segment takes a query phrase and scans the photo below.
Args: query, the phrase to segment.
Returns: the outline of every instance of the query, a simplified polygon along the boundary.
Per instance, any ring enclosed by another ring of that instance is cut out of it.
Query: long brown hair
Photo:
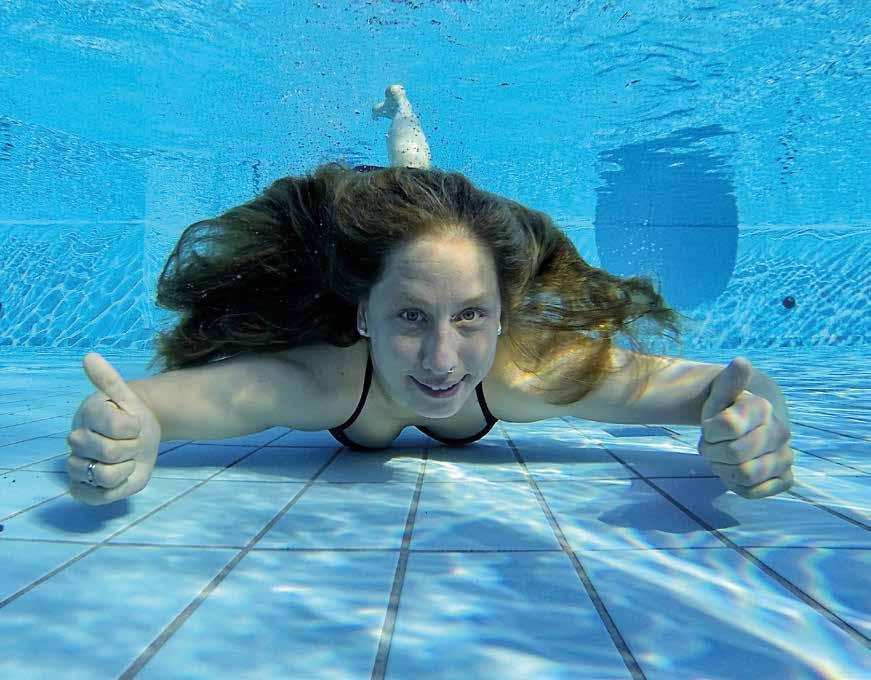
[[[680,338],[679,313],[668,307],[647,276],[621,278],[586,263],[570,240],[546,214],[479,188],[462,174],[434,169],[393,167],[359,173],[342,162],[324,164],[308,175],[277,179],[257,197],[218,216],[187,226],[169,257],[157,285],[157,306],[180,314],[177,324],[168,331],[158,331],[156,355],[149,366],[161,361],[165,371],[200,365],[241,353],[271,352],[322,342],[345,348],[359,341],[355,310],[381,276],[386,259],[395,248],[432,233],[460,232],[492,253],[500,288],[503,329],[517,367],[538,377],[538,389],[556,393],[548,402],[560,406],[579,400],[617,367],[612,366],[610,349],[618,332],[627,337],[636,353],[646,354],[634,321],[644,317],[659,327],[650,332]]]

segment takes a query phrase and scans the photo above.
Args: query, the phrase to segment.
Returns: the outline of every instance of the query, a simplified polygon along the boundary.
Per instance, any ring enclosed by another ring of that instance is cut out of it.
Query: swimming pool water
[[[409,427],[384,453],[355,453],[336,445],[326,432],[296,432],[278,428],[235,440],[163,442],[152,480],[142,492],[110,506],[88,507],[67,496],[65,435],[85,381],[74,358],[39,351],[7,359],[0,370],[0,555],[0,678],[182,678],[360,678],[744,678],[811,678],[867,678],[871,632],[869,470],[871,431],[866,355],[857,349],[768,350],[748,357],[781,384],[791,409],[796,484],[789,491],[763,500],[746,500],[726,490],[696,449],[698,427],[617,425],[566,418],[527,424],[499,423],[482,441],[464,449],[445,448]],[[144,372],[147,355],[137,359],[126,353],[108,359],[130,378]]]

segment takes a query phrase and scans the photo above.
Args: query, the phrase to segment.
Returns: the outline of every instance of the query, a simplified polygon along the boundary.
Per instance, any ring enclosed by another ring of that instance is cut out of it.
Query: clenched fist
[[[777,417],[771,404],[767,399],[746,390],[754,369],[746,358],[737,357],[712,381],[709,395],[703,405],[701,416],[702,431],[698,449],[727,487],[744,498],[755,499],[778,494],[790,488],[794,482],[792,470],[794,455],[789,445],[791,438],[789,426]]]
[[[152,411],[126,383],[117,371],[100,354],[92,352],[85,356],[83,364],[86,375],[97,391],[84,400],[75,414],[67,441],[71,451],[67,464],[71,496],[90,505],[108,504],[139,492],[146,486],[152,474],[161,440],[161,428]]]

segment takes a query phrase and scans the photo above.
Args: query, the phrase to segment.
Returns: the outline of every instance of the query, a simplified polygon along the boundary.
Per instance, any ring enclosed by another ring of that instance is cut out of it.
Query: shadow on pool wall
[[[667,137],[622,147],[600,154],[601,161],[617,168],[600,173],[605,183],[596,189],[597,202],[594,220],[596,246],[602,268],[619,276],[650,275],[669,305],[686,313],[699,305],[715,302],[726,289],[735,268],[739,231],[735,191],[726,162],[704,143],[706,138],[735,134],[717,126],[677,131]]]

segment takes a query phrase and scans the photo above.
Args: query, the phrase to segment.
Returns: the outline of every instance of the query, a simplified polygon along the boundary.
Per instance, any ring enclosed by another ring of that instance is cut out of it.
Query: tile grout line
[[[67,457],[69,452],[56,455],[45,459],[14,468],[0,470],[0,475],[5,475],[18,472],[30,472],[46,474],[61,474],[68,475],[67,472],[48,470],[27,470],[28,467],[42,464],[60,457]],[[14,518],[19,515],[33,510],[41,506],[54,501],[66,495],[70,495],[68,490],[55,495],[38,501],[26,507],[16,510],[5,516],[0,516],[0,522],[4,522]],[[220,474],[224,470],[219,470],[218,472],[202,481],[211,481],[215,475]],[[253,453],[253,451],[242,458],[238,459],[232,463],[234,465]],[[45,542],[52,543],[65,541],[57,541],[47,540],[43,541],[37,540],[37,542]],[[160,477],[164,479],[186,479],[188,478],[168,477]],[[158,454],[160,456],[178,447],[172,448]],[[0,535],[0,539],[5,538]]]
[[[846,476],[867,476],[869,473],[862,470],[851,465],[830,459],[802,448],[797,447],[790,444],[790,448],[795,450],[806,456],[810,456],[818,460],[825,461],[834,465],[840,466],[857,473],[856,475],[834,475],[835,477]],[[823,476],[829,477],[828,473]]]
[[[628,463],[623,460],[606,446],[602,445],[605,450],[622,464],[637,474],[642,479],[665,498],[728,547],[753,564],[794,595],[862,645],[871,648],[871,640],[860,631],[790,581],[747,550],[730,539],[661,488],[639,473]]]
[[[575,552],[570,546],[564,533],[550,508],[537,483],[529,471],[524,460],[510,435],[500,423],[499,427],[503,437],[511,449],[553,532],[562,552],[567,556],[588,596],[593,604],[615,647],[622,659],[633,680],[645,680],[646,676],[599,595],[593,583]]]
[[[862,441],[866,442],[871,441],[871,437],[859,435],[853,435],[841,433],[818,426],[809,424],[800,420],[792,419],[793,424],[797,424],[805,427],[823,432],[827,434],[845,438],[856,441]]]
[[[27,472],[30,467],[47,463],[58,458],[67,457],[71,454],[67,446],[67,451],[63,453],[50,455],[45,458],[14,467],[4,468],[6,467],[0,467],[4,474],[23,471]],[[183,446],[194,443],[188,440],[177,440],[177,446],[168,447],[158,453],[158,458],[163,455]],[[43,435],[6,444],[0,445],[0,454],[5,446],[12,446],[16,444],[21,444],[25,442],[31,442],[46,438],[54,438]],[[47,472],[62,472],[60,471],[44,471]],[[33,470],[36,472],[43,472],[41,471]]]
[[[390,601],[382,632],[381,640],[376,658],[376,664],[373,670],[372,678],[383,678],[386,671],[387,660],[392,639],[399,602],[407,567],[407,563],[411,552],[410,548],[411,536],[425,474],[426,462],[429,454],[423,453],[422,461],[423,465],[418,477],[411,509],[408,516],[397,568],[394,578],[394,582],[390,597]],[[226,565],[222,571],[200,594],[164,631],[134,663],[142,661],[134,672],[138,672],[176,631],[230,572],[248,552],[255,550],[254,545],[290,508],[299,498],[302,494],[310,488],[314,482],[340,453],[336,452],[305,485],[273,520],[253,539],[245,546],[237,556]],[[95,545],[93,550],[86,551],[67,563],[33,584],[21,593],[15,594],[12,599],[16,598],[70,565],[89,554],[98,548],[107,545],[109,541],[125,531],[148,518],[177,500],[205,484],[223,471],[221,470],[190,489],[163,504],[140,519],[108,537],[100,543]],[[540,503],[544,503],[545,513],[549,520],[556,529],[561,546],[561,551],[567,554],[574,563],[577,559],[567,542],[549,508],[535,481],[529,472],[524,461],[519,457],[519,453],[510,438],[503,430],[503,434],[514,452],[527,478],[526,482],[531,484]],[[702,522],[698,522],[715,535],[728,546],[736,550],[746,558],[757,563],[757,558],[750,554],[744,555],[741,547],[736,545],[724,537],[720,538],[719,532]],[[586,588],[589,582],[588,594],[596,605],[598,595],[578,560],[576,570],[580,569],[579,575]],[[604,607],[599,599],[602,609],[599,613],[608,628],[608,620],[614,626],[614,630],[625,647],[625,642]],[[699,521],[690,511],[672,499],[663,491],[654,485],[653,486],[663,495],[690,516]],[[233,463],[233,465],[268,446],[264,445],[250,452]],[[799,593],[803,592],[787,581],[784,586],[791,590],[795,588]],[[445,553],[462,552],[472,552],[470,551],[419,551],[423,552],[441,552]],[[632,470],[631,466],[619,459],[616,455],[609,451],[613,455],[628,469]],[[771,569],[760,562],[756,565],[765,570]],[[626,646],[626,651],[630,656],[633,663],[637,663]],[[0,603],[0,608],[12,600],[9,599]],[[772,574],[778,578],[784,578],[772,570]],[[481,551],[479,552],[508,552],[510,551]],[[639,475],[639,477],[650,483],[646,477]],[[160,544],[155,547],[169,547],[164,544]],[[804,594],[810,601],[814,602],[811,597]],[[547,552],[560,552],[555,549]],[[634,677],[644,678],[643,674]],[[837,515],[843,517],[834,511],[830,511]],[[153,649],[150,655],[144,658]],[[132,677],[125,674],[123,677]],[[285,436],[285,432],[279,436]],[[638,672],[642,673],[639,667]],[[824,506],[819,506],[827,510]],[[127,671],[132,672],[132,668]],[[382,673],[376,676],[378,672]]]
[[[871,527],[861,521],[840,512],[810,497],[795,491],[788,490],[787,493],[832,515],[840,519],[867,531],[871,530]]]
[[[169,623],[134,661],[118,676],[118,680],[126,680],[135,676],[159,651],[188,619],[205,601],[210,595],[271,528],[288,512],[313,484],[316,479],[334,462],[344,447],[338,447],[332,455],[285,505],[222,569],[178,615]],[[265,445],[248,454],[250,455],[265,448]]]
[[[261,447],[249,452],[236,460],[229,466],[202,480],[198,483],[178,494],[168,499],[155,508],[96,543],[92,544],[92,548],[80,553],[6,598],[0,601],[0,609],[29,592],[54,576],[102,547],[109,545],[109,541],[156,514],[178,500],[197,490],[227,469],[256,453]],[[16,512],[8,517],[13,517],[36,508],[70,493],[67,491],[51,498],[43,500],[25,509]],[[34,543],[68,543],[65,541],[33,540]]]
[[[242,550],[245,546],[229,544],[222,545],[165,543],[117,543],[107,544],[82,541],[11,538],[2,540],[11,543],[30,543],[58,545],[74,545],[125,548],[184,549],[195,550]],[[557,553],[564,552],[560,547],[550,549],[546,548],[456,549],[409,549],[409,554],[441,554],[445,555],[464,554]],[[296,553],[311,553],[398,552],[393,548],[252,548],[250,552],[261,553],[275,552]],[[649,552],[673,550],[675,548],[638,547],[610,548],[585,548],[589,552]],[[837,546],[815,545],[815,549],[864,551],[869,553],[869,547],[863,546],[835,545]],[[722,550],[719,546],[688,546],[679,548],[681,550]],[[806,546],[787,546],[776,546],[776,550],[805,550]],[[768,545],[749,545],[745,548],[772,548]]]
[[[824,410],[814,409],[813,414],[820,414],[828,416],[831,418],[842,418],[866,425],[871,424],[871,420],[862,417],[858,415],[838,413],[834,413],[829,411]],[[798,417],[802,417],[802,412],[795,413]]]
[[[429,457],[429,453],[427,448],[418,449],[421,459],[421,464],[399,551],[399,557],[389,597],[388,605],[372,671],[370,676],[371,680],[384,680],[390,651],[403,587],[407,571],[407,566],[410,554],[410,544]]]

